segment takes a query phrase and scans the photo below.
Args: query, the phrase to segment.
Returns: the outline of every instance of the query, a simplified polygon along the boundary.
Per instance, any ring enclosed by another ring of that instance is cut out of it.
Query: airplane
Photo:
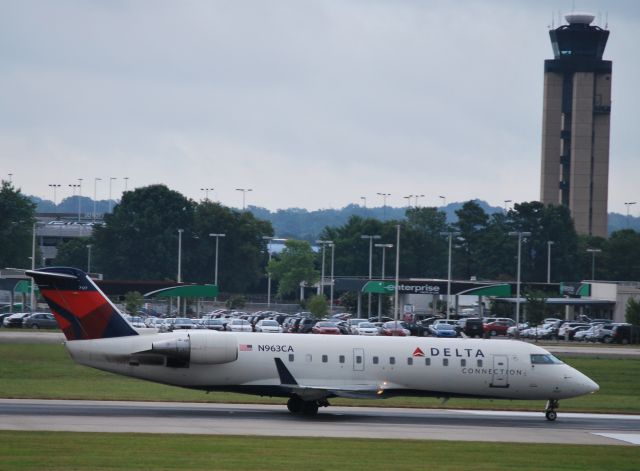
[[[466,338],[335,336],[221,332],[205,330],[172,332],[140,335],[85,272],[71,267],[48,267],[24,272],[35,280],[66,338],[65,346],[73,360],[84,365],[118,374],[175,386],[208,391],[224,391],[288,398],[287,407],[291,413],[308,416],[317,415],[319,407],[329,406],[329,399],[336,397],[378,399],[394,396],[427,396],[447,399],[456,397],[506,399],[546,400],[545,415],[549,421],[555,421],[560,400],[596,392],[600,387],[588,377],[558,359],[541,347],[516,340],[476,339]]]

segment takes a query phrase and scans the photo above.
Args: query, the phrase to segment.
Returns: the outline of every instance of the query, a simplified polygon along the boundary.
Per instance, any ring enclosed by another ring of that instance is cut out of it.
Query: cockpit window
[[[550,354],[531,354],[531,362],[533,365],[542,364],[561,364],[564,363],[554,356]]]

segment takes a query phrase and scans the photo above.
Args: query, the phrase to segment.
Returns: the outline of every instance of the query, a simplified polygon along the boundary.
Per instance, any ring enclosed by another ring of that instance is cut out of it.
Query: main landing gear
[[[545,410],[545,415],[547,420],[551,421],[555,421],[557,417],[557,414],[555,410],[559,407],[559,405],[558,400],[552,399],[550,399],[547,403]]]
[[[313,416],[317,415],[319,406],[326,407],[330,404],[326,400],[316,401],[306,401],[302,400],[299,396],[292,396],[287,403],[287,408],[291,413],[296,415]]]

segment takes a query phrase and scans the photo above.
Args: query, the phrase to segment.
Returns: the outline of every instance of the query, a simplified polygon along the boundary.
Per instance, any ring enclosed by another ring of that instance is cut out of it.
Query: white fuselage
[[[334,391],[377,391],[372,397],[406,394],[445,397],[464,396],[521,399],[562,399],[595,392],[599,387],[586,376],[566,364],[531,364],[531,354],[550,354],[545,350],[535,345],[513,340],[449,339],[425,337],[332,336],[325,335],[239,333],[207,331],[184,331],[170,333],[122,337],[107,339],[67,341],[66,346],[74,360],[82,364],[120,374],[167,384],[206,390],[235,390],[276,396],[283,381],[276,365],[276,359],[280,359],[300,387],[327,392],[326,397],[337,395]],[[157,345],[188,338],[198,351],[192,349],[191,360],[183,364],[168,366],[168,360],[157,355],[152,349]],[[227,351],[209,355],[207,350],[219,345]]]

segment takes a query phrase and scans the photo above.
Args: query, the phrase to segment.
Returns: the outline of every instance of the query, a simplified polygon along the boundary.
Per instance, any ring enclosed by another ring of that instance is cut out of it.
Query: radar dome
[[[595,17],[593,14],[584,12],[573,12],[565,15],[566,21],[570,24],[578,24],[589,25],[594,21]]]

